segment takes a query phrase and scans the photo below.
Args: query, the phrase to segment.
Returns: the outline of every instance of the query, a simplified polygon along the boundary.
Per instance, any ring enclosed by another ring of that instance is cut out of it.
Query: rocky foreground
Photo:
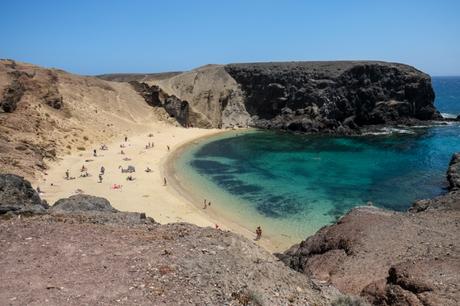
[[[343,292],[362,296],[375,305],[460,305],[460,252],[459,247],[460,235],[460,153],[456,153],[452,158],[447,175],[450,191],[445,195],[433,199],[417,201],[407,213],[393,212],[373,207],[363,207],[355,208],[333,225],[326,227],[299,244],[292,247],[283,254],[277,254],[287,265],[314,278],[331,284]]]
[[[59,200],[51,207],[43,202],[28,182],[14,175],[0,175],[0,305],[80,305],[85,304],[120,305],[327,305],[329,299],[308,277],[288,268],[275,257],[245,238],[227,231],[199,227],[182,223],[162,225],[140,213],[126,213],[117,211],[103,198],[81,195]]]

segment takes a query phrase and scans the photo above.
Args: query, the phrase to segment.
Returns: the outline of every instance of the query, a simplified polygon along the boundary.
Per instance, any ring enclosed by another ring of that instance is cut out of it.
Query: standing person
[[[207,203],[205,198],[204,200],[204,204],[203,209],[206,209],[207,207]]]
[[[65,173],[66,178],[68,181],[70,177],[70,173],[68,168]]]
[[[209,208],[211,206],[211,202],[209,200],[208,204]]]
[[[97,157],[97,152],[95,148],[93,151],[93,156],[96,157]]]
[[[103,165],[100,170],[100,172],[103,176],[105,173],[105,169]]]
[[[258,226],[256,230],[256,240],[257,240],[261,239],[262,234],[262,230],[260,226]]]
[[[170,146],[168,144],[167,146],[167,150],[169,153],[170,149]]]
[[[103,177],[100,173],[99,175],[99,179],[98,183],[102,183]]]
[[[165,176],[164,178],[164,182],[163,186],[167,186],[167,180]]]
[[[124,140],[126,141],[124,142],[127,142],[128,138],[126,135]]]

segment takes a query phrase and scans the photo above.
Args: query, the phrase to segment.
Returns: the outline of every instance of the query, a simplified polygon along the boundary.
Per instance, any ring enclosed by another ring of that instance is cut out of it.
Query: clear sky
[[[460,75],[460,0],[329,0],[307,1],[281,0],[189,1],[165,0],[161,1],[127,0],[28,0],[2,0],[0,7],[0,30],[3,37],[0,44],[0,58],[10,58],[49,67],[55,67],[79,74],[96,74],[116,72],[154,72],[191,69],[209,63],[218,63],[270,61],[357,59],[374,59],[407,63],[433,75]]]

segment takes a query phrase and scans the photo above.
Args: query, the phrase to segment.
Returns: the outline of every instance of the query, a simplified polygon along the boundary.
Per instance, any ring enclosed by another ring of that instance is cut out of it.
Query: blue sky
[[[299,1],[289,0],[187,1],[99,0],[89,1],[42,0],[38,1],[2,0],[0,15],[0,29],[3,38],[0,47],[0,58],[10,58],[49,67],[55,67],[79,74],[95,74],[115,72],[153,72],[191,69],[209,63],[306,60],[368,59],[393,61],[407,63],[433,75],[460,75],[460,1],[456,0],[387,0]]]

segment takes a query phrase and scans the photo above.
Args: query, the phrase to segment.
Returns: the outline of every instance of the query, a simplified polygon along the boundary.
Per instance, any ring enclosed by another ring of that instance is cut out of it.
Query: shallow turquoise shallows
[[[296,241],[312,234],[321,227],[334,221],[353,207],[371,202],[375,205],[398,211],[405,211],[414,200],[436,196],[445,192],[446,184],[445,174],[451,155],[460,150],[460,125],[454,124],[446,126],[418,127],[409,130],[405,129],[384,130],[381,134],[356,137],[334,137],[297,135],[268,131],[253,131],[236,134],[230,133],[208,139],[190,148],[180,156],[175,165],[180,177],[195,190],[196,195],[212,201],[214,209],[226,217],[250,229],[261,224],[274,239],[290,241]],[[450,102],[457,111],[458,104]],[[442,110],[448,112],[449,108]]]

